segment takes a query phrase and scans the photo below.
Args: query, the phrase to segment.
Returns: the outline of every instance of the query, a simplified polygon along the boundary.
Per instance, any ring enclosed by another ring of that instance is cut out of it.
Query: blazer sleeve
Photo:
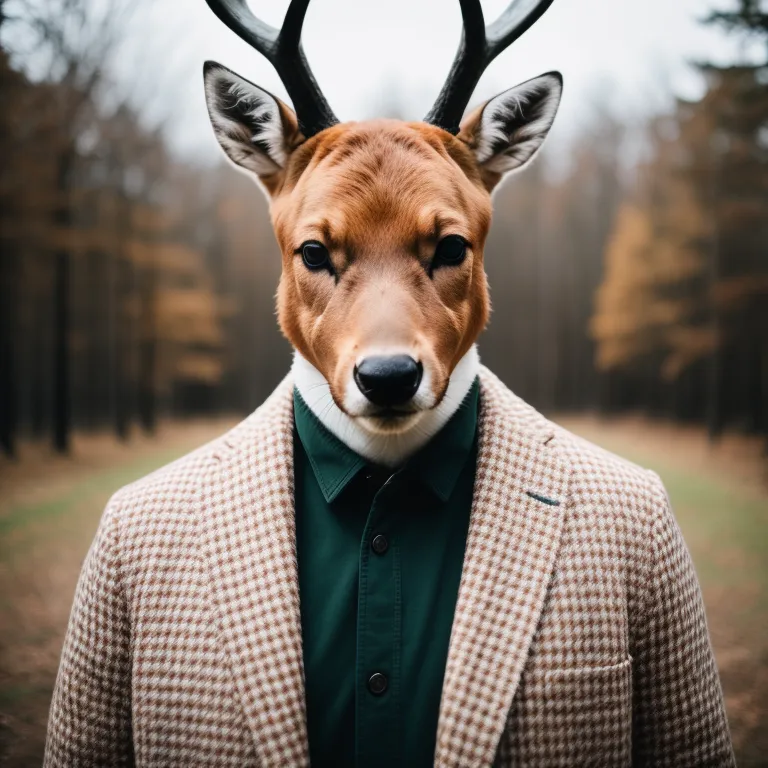
[[[133,764],[131,728],[130,651],[130,633],[126,603],[121,581],[117,530],[118,526],[117,504],[114,496],[106,509],[80,574],[59,667],[49,718],[44,763],[44,768],[84,766],[127,766]]]
[[[671,509],[668,496],[656,473],[651,473],[656,502],[650,539],[644,605],[634,640],[633,686],[634,714],[633,741],[634,765],[662,767],[735,767],[735,762],[718,673],[710,643],[701,591],[691,558]]]

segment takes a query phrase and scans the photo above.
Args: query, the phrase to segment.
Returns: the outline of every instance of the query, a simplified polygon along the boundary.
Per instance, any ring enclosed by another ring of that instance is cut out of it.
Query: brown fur
[[[277,299],[280,327],[288,339],[327,379],[336,403],[343,405],[344,389],[361,349],[403,347],[433,372],[432,390],[439,401],[455,365],[470,348],[486,324],[489,313],[489,297],[483,265],[483,250],[491,219],[490,189],[465,141],[428,124],[383,120],[337,125],[303,142],[293,116],[283,108],[287,143],[293,148],[284,171],[262,180],[272,199],[271,211],[275,232],[282,252],[283,268]],[[471,247],[461,266],[439,268],[430,278],[429,269],[438,240],[451,233],[463,236]],[[298,250],[306,240],[319,240],[329,248],[336,276],[307,270]]]

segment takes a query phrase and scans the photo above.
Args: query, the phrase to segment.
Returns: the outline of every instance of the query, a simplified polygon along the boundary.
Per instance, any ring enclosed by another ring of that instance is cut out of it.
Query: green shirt
[[[297,548],[310,757],[312,766],[372,768],[400,765],[416,768],[433,764],[439,705],[469,523],[476,463],[479,387],[476,381],[461,407],[436,437],[396,472],[373,466],[330,434],[295,392],[295,487]]]

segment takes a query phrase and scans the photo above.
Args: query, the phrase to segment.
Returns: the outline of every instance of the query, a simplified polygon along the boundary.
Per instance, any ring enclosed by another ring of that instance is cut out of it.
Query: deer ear
[[[295,113],[276,97],[216,62],[207,61],[204,66],[204,81],[207,107],[217,140],[229,159],[239,167],[256,176],[271,195],[278,188],[289,154],[303,140]]]
[[[563,88],[563,80],[561,74],[552,71],[501,93],[476,109],[463,120],[458,138],[464,141],[473,150],[487,188],[491,191],[506,173],[522,168],[533,158],[543,143],[554,121],[559,105]]]

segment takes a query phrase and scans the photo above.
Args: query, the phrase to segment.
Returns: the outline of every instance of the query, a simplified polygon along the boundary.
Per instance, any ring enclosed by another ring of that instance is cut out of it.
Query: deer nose
[[[372,404],[384,407],[401,405],[407,402],[415,395],[422,377],[423,366],[408,355],[396,355],[392,356],[374,356],[363,359],[354,371],[354,377],[359,389]]]

